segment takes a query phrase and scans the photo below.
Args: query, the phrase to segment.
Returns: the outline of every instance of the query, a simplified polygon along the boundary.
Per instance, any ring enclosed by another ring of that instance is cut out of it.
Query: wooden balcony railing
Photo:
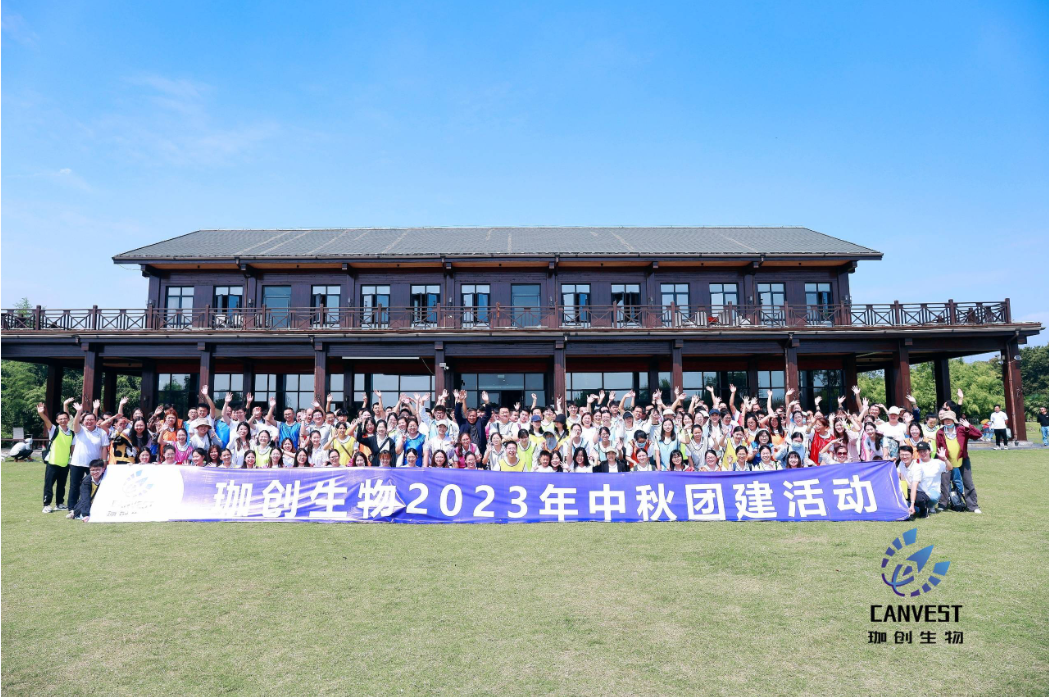
[[[681,329],[694,330],[730,328],[905,327],[970,326],[1011,324],[1009,299],[1003,301],[981,302],[797,305],[697,305],[505,306],[498,304],[489,306],[369,307],[310,308],[257,307],[228,310],[210,307],[177,309],[148,307],[144,309],[51,309],[42,307],[4,310],[0,316],[0,326],[6,332],[169,332],[190,331],[269,332],[330,331],[337,332],[380,331],[415,332],[421,331],[556,330],[588,331]]]

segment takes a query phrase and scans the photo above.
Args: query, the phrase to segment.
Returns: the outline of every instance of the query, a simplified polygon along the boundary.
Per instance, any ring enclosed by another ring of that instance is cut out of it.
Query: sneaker
[[[66,516],[67,519],[73,519],[75,515],[75,512],[70,511]]]
[[[46,514],[50,513],[54,509],[49,505],[45,505],[42,510],[42,513]]]
[[[55,510],[61,511],[68,510],[67,506],[64,504],[58,504],[58,505]]]
[[[1009,449],[1008,446],[1003,446],[1003,450],[1007,450]]]
[[[977,508],[973,510],[973,513],[978,514],[982,514],[982,511],[978,508]]]
[[[940,509],[936,507],[932,508],[931,508],[929,512],[931,514],[938,514],[940,511]]]
[[[996,450],[1000,450],[1000,447],[996,445],[993,449]]]

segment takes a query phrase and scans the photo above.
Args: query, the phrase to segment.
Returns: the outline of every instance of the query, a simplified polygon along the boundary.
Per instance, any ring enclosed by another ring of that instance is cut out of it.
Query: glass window
[[[386,285],[361,285],[361,323],[363,328],[385,328],[389,326],[390,286]]]
[[[833,317],[834,313],[832,292],[830,283],[816,283],[805,283],[806,303],[806,320],[808,324],[829,325],[833,323]]]
[[[216,373],[213,378],[213,393],[212,398],[220,409],[227,393],[232,393],[231,406],[241,404],[243,404],[244,393],[243,386],[243,374],[239,373]]]
[[[243,293],[243,286],[214,286],[213,306],[217,312],[223,313],[236,311],[242,307]]]
[[[734,283],[710,283],[709,287],[711,299],[712,312],[719,312],[722,306],[730,304],[734,306],[739,306],[738,288],[738,284]]]
[[[261,406],[264,414],[268,409],[268,402],[270,398],[277,396],[277,374],[256,374],[253,395],[253,406]],[[248,414],[249,419],[251,414]]]
[[[463,327],[476,326],[487,326],[490,322],[489,310],[490,302],[490,284],[462,284],[461,289],[461,301],[463,316]]]
[[[359,404],[367,397],[369,405],[374,403],[374,394],[376,390],[382,392],[384,406],[396,406],[397,399],[403,393],[413,397],[417,394],[429,394],[431,407],[434,402],[434,376],[411,374],[407,375],[372,373],[365,374],[355,374],[355,398]],[[446,403],[450,410],[455,403]]]
[[[826,414],[835,412],[837,405],[837,398],[845,394],[844,387],[843,370],[831,369],[829,370],[811,370],[799,371],[800,389],[800,400],[803,408],[810,409],[815,408],[815,397],[821,397],[821,410]]]
[[[532,327],[539,326],[541,322],[541,286],[537,284],[512,284],[511,289],[511,313],[512,326],[519,327]]]
[[[612,284],[611,288],[612,298],[612,303],[614,307],[616,326],[639,326],[641,322],[641,296],[639,284]]]
[[[689,287],[687,283],[666,283],[661,285],[661,295],[662,319],[664,326],[672,326],[688,323],[690,318]],[[672,305],[676,311],[676,317],[671,310]]]
[[[563,313],[562,324],[569,326],[590,326],[590,284],[562,284],[561,288],[562,292]]]
[[[615,390],[617,403],[631,390],[635,389],[637,373],[631,372],[598,372],[594,373],[584,372],[566,373],[566,390],[568,394],[568,400],[582,406],[586,404],[587,395],[596,394],[604,388],[606,395],[606,400],[602,403],[605,407],[609,403],[608,394]],[[630,407],[634,405],[628,403]]]
[[[311,308],[313,312],[312,323],[314,327],[339,327],[339,309],[341,305],[341,287],[337,285],[313,285],[311,289]]]
[[[353,399],[356,404],[354,408],[357,408],[356,405],[360,405],[364,403],[366,399],[371,397],[365,393],[365,375],[360,373],[354,373],[353,388],[354,392]],[[354,414],[351,411],[351,418]]]
[[[758,398],[763,408],[766,402],[768,390],[772,390],[773,394],[772,404],[774,408],[784,405],[785,397],[785,371],[757,371],[758,385]]]
[[[713,388],[716,394],[720,395],[720,381],[718,372],[691,371],[684,371],[682,374],[683,383],[681,388],[687,393],[699,394],[701,399],[710,406],[709,394],[706,389],[708,386]]]
[[[785,285],[781,283],[758,283],[757,288],[760,311],[760,320],[763,325],[782,325],[786,319],[783,307],[785,302]]]
[[[157,387],[158,403],[162,405],[169,405],[175,408],[181,418],[185,415],[189,407],[189,396],[197,394],[193,387],[193,381],[196,375],[181,373],[157,373]]]
[[[166,292],[166,320],[167,326],[182,327],[191,325],[193,320],[193,302],[194,288],[190,286],[168,286]]]
[[[531,394],[535,392],[537,405],[541,407],[547,406],[547,399],[545,389],[545,376],[541,373],[503,373],[497,374],[483,373],[481,374],[464,374],[460,376],[461,385],[467,392],[467,405],[476,408],[480,406],[480,393],[484,391],[488,392],[490,403],[494,406],[505,406],[512,408],[519,402],[524,410],[531,406]]]
[[[290,314],[289,310],[291,301],[291,286],[283,285],[279,286],[263,286],[263,304],[266,308],[267,318],[266,316],[267,326],[274,328],[286,328],[290,326]]]
[[[285,374],[284,379],[283,408],[291,408],[297,411],[310,407],[315,400],[314,387],[314,376],[311,372],[304,374]]]
[[[431,326],[437,324],[437,308],[441,300],[441,290],[439,285],[412,285],[410,289],[411,295],[412,319],[413,326]]]

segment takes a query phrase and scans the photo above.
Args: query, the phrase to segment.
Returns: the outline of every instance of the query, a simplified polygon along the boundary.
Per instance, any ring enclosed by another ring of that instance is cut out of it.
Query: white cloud
[[[25,20],[20,14],[14,13],[3,13],[0,22],[2,25],[2,33],[23,46],[36,47],[38,38],[37,34],[31,30]]]

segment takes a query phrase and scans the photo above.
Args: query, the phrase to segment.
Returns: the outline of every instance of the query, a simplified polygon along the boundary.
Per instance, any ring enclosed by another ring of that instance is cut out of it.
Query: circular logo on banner
[[[949,569],[950,561],[935,562],[930,571],[926,569],[934,548],[933,544],[917,550],[917,528],[905,532],[901,537],[896,538],[886,550],[881,564],[883,582],[891,588],[895,594],[901,597],[915,597],[929,592],[941,582]]]

